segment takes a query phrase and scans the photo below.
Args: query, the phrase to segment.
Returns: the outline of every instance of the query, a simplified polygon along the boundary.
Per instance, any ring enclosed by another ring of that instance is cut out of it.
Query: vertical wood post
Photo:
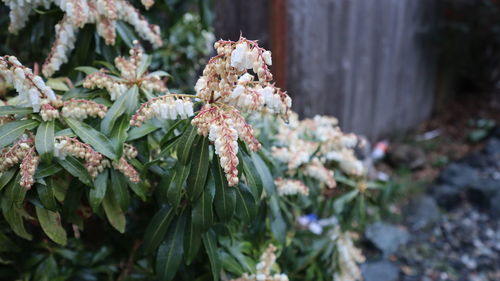
[[[288,38],[287,34],[288,28],[287,29],[288,21],[287,0],[272,0],[271,7],[271,48],[273,56],[273,65],[272,69],[276,83],[279,87],[285,88],[286,84],[287,71],[287,46]]]

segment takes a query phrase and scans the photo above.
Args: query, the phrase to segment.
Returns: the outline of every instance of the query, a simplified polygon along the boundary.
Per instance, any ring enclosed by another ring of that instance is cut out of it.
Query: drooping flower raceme
[[[82,99],[71,99],[64,102],[62,109],[62,116],[81,120],[85,119],[89,117],[95,117],[104,118],[107,111],[107,107],[101,104],[99,104],[93,101]]]
[[[44,104],[56,101],[56,97],[52,89],[46,85],[41,77],[33,74],[32,70],[22,65],[16,57],[12,56],[4,56],[0,58],[0,75],[7,83],[12,84],[18,93],[22,104],[32,107],[35,112],[39,112],[43,103]]]
[[[39,159],[36,153],[33,138],[28,137],[27,135],[23,135],[20,139],[10,146],[5,148],[0,151],[0,172],[3,172],[16,165],[20,163],[20,168],[21,178],[20,185],[24,187],[29,189],[34,183],[34,174],[38,165]]]
[[[265,251],[261,256],[259,262],[256,266],[256,274],[249,274],[245,273],[242,277],[235,279],[230,280],[232,281],[289,281],[287,274],[271,274],[271,270],[274,265],[276,261],[276,256],[275,252],[277,249],[273,244],[269,244],[269,245]]]
[[[341,232],[339,225],[332,231],[331,238],[335,243],[338,255],[337,254],[337,259],[333,259],[334,263],[333,266],[336,267],[335,273],[333,277],[333,281],[359,281],[363,280],[362,274],[358,264],[364,262],[365,258],[362,253],[361,250],[355,247],[353,242],[351,233],[347,232]]]
[[[254,151],[258,150],[261,145],[255,137],[252,127],[248,125],[242,113],[261,112],[265,111],[286,116],[291,105],[291,100],[286,93],[272,84],[272,75],[268,68],[272,63],[270,52],[260,48],[256,42],[241,38],[238,42],[220,40],[214,44],[218,55],[210,59],[195,87],[196,95],[204,104],[199,113],[192,119],[192,124],[198,128],[198,133],[208,137],[215,144],[215,152],[218,156],[230,187],[236,185],[239,181],[237,168],[238,162],[238,138],[247,143],[250,149]],[[253,74],[247,71],[252,70]]]
[[[174,95],[165,95],[154,98],[147,102],[143,104],[132,118],[130,122],[131,126],[140,126],[147,120],[152,118],[156,118],[162,120],[174,120],[178,118],[185,119],[189,117],[194,115],[193,108],[193,104],[190,99],[184,98],[178,98]]]
[[[152,43],[154,47],[158,47],[162,45],[159,27],[148,23],[138,10],[133,7],[130,3],[124,0],[3,0],[11,10],[9,14],[10,20],[9,32],[16,33],[26,25],[29,15],[36,9],[42,7],[47,9],[53,4],[59,7],[65,14],[61,21],[55,26],[56,38],[52,46],[51,51],[44,64],[42,69],[43,73],[46,77],[52,76],[68,59],[68,55],[74,48],[78,30],[82,28],[85,24],[96,24],[96,29],[99,35],[104,38],[106,44],[111,45],[115,45],[116,35],[116,21],[119,20],[126,22],[132,25],[141,38]],[[154,0],[142,0],[143,5],[148,8],[154,4]]]
[[[300,194],[306,195],[306,197],[309,193],[309,189],[304,183],[299,180],[287,179],[286,179],[279,178],[275,180],[275,184],[277,188],[278,192],[279,195],[284,196]]]

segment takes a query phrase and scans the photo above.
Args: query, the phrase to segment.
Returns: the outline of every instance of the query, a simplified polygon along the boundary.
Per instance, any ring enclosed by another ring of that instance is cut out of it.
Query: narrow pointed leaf
[[[50,162],[52,158],[53,151],[54,145],[54,120],[46,122],[43,122],[38,126],[37,133],[35,137],[35,143],[36,149],[38,153],[46,162]]]
[[[111,225],[117,230],[121,233],[125,232],[126,219],[123,211],[120,207],[118,203],[115,199],[113,193],[108,191],[102,203],[106,216]]]
[[[195,258],[199,251],[199,249],[201,245],[201,233],[199,228],[194,224],[193,225],[192,221],[189,217],[186,226],[186,234],[184,240],[184,254],[186,262],[187,265],[191,264],[192,260]]]
[[[196,157],[194,157],[191,167],[190,173],[187,179],[186,192],[191,202],[195,201],[199,196],[203,190],[204,186],[205,186],[209,168],[209,147],[208,138],[204,137],[200,137],[201,139],[197,144],[193,152]]]
[[[168,281],[173,280],[177,272],[179,266],[182,260],[184,249],[183,244],[185,228],[185,217],[181,215],[174,221],[169,230],[166,238],[159,248],[157,253],[156,262],[156,270],[159,280],[164,281]]]
[[[117,98],[111,107],[107,111],[105,116],[101,122],[101,129],[104,134],[109,134],[111,131],[116,121],[121,115],[127,111],[128,102],[127,99],[136,92],[139,90],[134,86],[128,90],[128,91]]]
[[[30,114],[34,112],[33,111],[31,107],[27,107],[9,106],[0,106],[0,116],[13,115],[17,114],[22,115]]]
[[[116,201],[120,206],[122,210],[127,210],[129,206],[130,202],[130,194],[128,189],[128,185],[124,175],[117,171],[113,169],[110,170],[111,176],[111,189]]]
[[[242,217],[245,222],[251,222],[255,217],[257,213],[257,207],[255,199],[247,186],[243,184],[241,184],[235,188],[237,196],[238,213]]]
[[[8,170],[4,171],[3,171],[0,177],[0,190],[1,190],[6,186],[7,186],[12,179],[15,175],[17,171],[17,168],[14,167]]]
[[[143,241],[142,247],[144,254],[148,254],[156,250],[161,243],[164,239],[171,221],[173,217],[174,213],[173,209],[168,206],[164,206],[154,215],[147,227],[145,233]]]
[[[220,259],[217,248],[216,237],[215,233],[213,230],[209,230],[209,231],[203,234],[202,237],[204,247],[208,257],[209,257],[209,261],[211,266],[212,274],[214,281],[218,281],[220,279],[220,275],[221,267]]]
[[[92,179],[85,168],[83,164],[73,157],[67,156],[64,160],[57,158],[56,159],[56,160],[64,169],[77,178],[83,183],[88,186],[92,186]]]
[[[173,208],[177,208],[180,202],[182,194],[182,189],[184,185],[189,174],[190,169],[190,165],[184,165],[179,162],[177,162],[172,179],[170,182],[167,192],[167,201],[171,204]]]
[[[159,128],[148,122],[147,122],[142,125],[143,126],[137,127],[132,127],[128,133],[128,136],[126,141],[132,141],[140,138],[157,130]]]
[[[197,130],[194,126],[190,125],[189,125],[185,132],[182,135],[178,143],[177,148],[177,152],[178,160],[183,164],[188,164],[191,153],[193,149],[194,140],[197,135]]]
[[[263,189],[263,183],[261,177],[254,164],[251,157],[247,155],[243,154],[242,157],[243,161],[243,172],[245,176],[247,183],[248,186],[252,192],[253,196],[254,196],[255,200],[259,200],[261,196]]]
[[[44,207],[46,209],[52,211],[56,211],[58,207],[56,201],[53,188],[50,183],[52,181],[48,180],[49,185],[36,184],[35,187],[39,197],[40,201]]]
[[[95,180],[94,187],[90,189],[89,194],[89,202],[92,209],[96,212],[101,204],[106,194],[108,182],[108,179],[109,173],[107,169],[102,172],[102,173],[98,174]]]
[[[218,157],[214,157],[212,163],[211,170],[214,178],[215,186],[215,199],[214,204],[216,213],[220,220],[225,222],[229,221],[232,217],[235,211],[236,203],[236,193],[234,187],[228,187],[227,181],[223,171],[219,164]]]
[[[36,127],[40,123],[35,120],[22,120],[10,122],[0,126],[0,149],[12,143],[27,130],[30,130]]]
[[[86,143],[90,144],[96,151],[101,153],[107,157],[114,160],[118,160],[117,155],[113,146],[110,140],[103,134],[85,123],[76,120],[71,118],[66,118],[65,120],[78,137]]]
[[[36,207],[36,213],[40,224],[43,230],[48,237],[53,241],[61,245],[65,246],[67,243],[67,235],[64,229],[61,224],[61,218],[59,213],[53,212],[40,207]]]
[[[215,185],[213,177],[210,174],[205,189],[200,197],[194,204],[192,215],[192,223],[196,225],[201,231],[205,231],[209,228],[214,224],[214,219],[213,202],[215,194]]]
[[[110,141],[112,142],[113,146],[118,158],[120,158],[123,154],[123,145],[126,140],[128,135],[127,132],[130,126],[129,120],[128,116],[124,115],[122,115],[117,121],[114,125],[114,126],[110,135]]]

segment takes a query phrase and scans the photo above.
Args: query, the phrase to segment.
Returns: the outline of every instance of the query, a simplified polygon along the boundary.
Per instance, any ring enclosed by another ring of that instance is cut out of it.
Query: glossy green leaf
[[[67,171],[72,175],[79,179],[81,182],[88,186],[93,186],[92,179],[88,173],[84,166],[80,161],[73,157],[67,156],[64,160],[57,158],[56,159],[57,162]]]
[[[146,229],[143,241],[142,248],[144,253],[148,254],[152,252],[157,249],[160,244],[164,239],[171,221],[174,215],[174,212],[172,208],[168,206],[164,206],[155,214],[149,223]]]
[[[256,216],[257,212],[257,208],[256,201],[249,188],[245,184],[241,184],[235,188],[237,197],[236,203],[238,206],[238,211],[239,215],[243,218],[243,220],[247,222],[251,222]]]
[[[182,190],[190,171],[190,165],[184,165],[179,162],[177,162],[174,172],[167,191],[167,201],[171,204],[173,208],[177,208],[180,202],[182,195]]]
[[[75,70],[80,71],[86,74],[87,75],[91,74],[95,72],[96,72],[100,71],[96,68],[88,66],[78,66],[80,67],[76,67]]]
[[[20,121],[15,121],[7,123],[1,126],[0,127],[0,148],[4,147],[11,144],[13,142],[27,130],[30,130],[36,127],[40,123],[35,120],[18,120]]]
[[[105,116],[101,122],[101,129],[103,133],[108,134],[110,133],[117,119],[123,114],[127,111],[127,100],[131,94],[138,91],[137,87],[134,86],[128,90],[128,91],[117,98],[113,104],[108,110]]]
[[[67,123],[76,134],[81,139],[86,143],[91,145],[93,149],[101,153],[107,157],[114,160],[118,160],[117,155],[111,142],[105,135],[86,124],[71,118],[64,118]]]
[[[58,207],[56,201],[54,192],[53,187],[49,184],[47,185],[37,184],[36,183],[35,188],[38,194],[40,201],[46,210],[56,211]],[[48,180],[48,183],[52,183],[51,182],[51,180]]]
[[[218,281],[220,278],[221,265],[219,255],[217,249],[216,236],[214,231],[213,230],[209,230],[209,231],[203,234],[202,237],[204,247],[208,257],[209,257],[209,261],[211,266],[212,274],[214,281]]]
[[[99,173],[95,179],[94,186],[94,187],[90,189],[89,194],[89,202],[92,209],[96,212],[101,204],[106,194],[107,189],[109,172],[107,168],[106,170],[105,170],[101,173]]]
[[[53,241],[61,245],[65,246],[67,243],[67,235],[64,229],[61,224],[61,218],[59,213],[50,211],[39,207],[35,207],[38,220],[43,230],[48,237]]]
[[[207,181],[207,185],[201,196],[194,204],[192,215],[192,223],[199,227],[201,231],[205,231],[214,224],[214,219],[213,202],[215,194],[215,183],[212,175],[210,175]]]
[[[242,157],[243,172],[245,176],[247,183],[248,186],[252,192],[253,196],[254,196],[255,200],[259,201],[263,190],[263,183],[260,175],[256,168],[252,159],[250,156],[243,154]]]
[[[216,213],[220,220],[225,222],[229,221],[232,217],[235,211],[236,205],[236,194],[235,187],[229,187],[224,173],[220,165],[217,157],[213,157],[211,169],[215,184],[215,199],[214,204]]]
[[[192,202],[196,200],[203,191],[204,186],[205,186],[209,168],[209,143],[208,138],[199,136],[200,139],[195,147],[193,153],[197,156],[193,159],[189,176],[187,179],[186,192],[189,198]]]
[[[193,149],[194,140],[197,135],[197,130],[194,126],[190,125],[189,126],[186,130],[182,135],[178,143],[177,148],[177,156],[180,163],[184,164],[188,164],[191,153]]]
[[[115,123],[111,132],[110,136],[110,140],[112,143],[116,152],[118,158],[120,158],[123,154],[123,145],[126,140],[128,136],[127,132],[130,126],[129,120],[128,116],[124,115],[122,115]]]
[[[24,223],[22,213],[25,211],[17,207],[13,206],[9,203],[5,203],[8,199],[2,199],[2,207],[3,215],[5,219],[9,225],[16,235],[25,239],[30,240],[33,238],[26,230]]]
[[[27,191],[28,190],[20,185],[21,175],[20,173],[17,173],[16,176],[13,181],[12,180],[8,186],[7,186],[5,191],[4,196],[8,201],[8,202],[14,206],[21,208],[23,204]]]
[[[20,115],[24,115],[33,113],[33,111],[31,107],[27,107],[9,106],[0,106],[0,116],[13,115],[19,114]]]
[[[12,179],[15,175],[18,169],[15,167],[14,167],[10,169],[2,172],[0,178],[0,190],[2,190]]]
[[[35,178],[42,178],[50,176],[55,174],[62,170],[62,169],[59,165],[55,164],[45,165],[43,163],[39,165],[35,173]]]
[[[185,230],[185,217],[181,215],[172,224],[169,230],[166,238],[163,242],[158,249],[156,260],[156,270],[159,280],[164,281],[168,281],[173,280],[180,264],[181,263],[184,250],[184,245],[183,241],[185,236],[184,234]]]
[[[189,217],[187,221],[186,228],[186,234],[184,240],[184,254],[187,265],[191,264],[192,260],[195,258],[199,251],[201,244],[201,232],[199,228],[193,223],[191,218]]]
[[[128,133],[127,142],[139,139],[145,136],[146,135],[151,133],[157,130],[159,128],[148,122],[145,123],[139,127],[132,127]]]
[[[115,197],[116,203],[117,201],[122,210],[127,210],[129,206],[130,202],[130,194],[128,189],[128,185],[124,175],[117,171],[113,169],[110,170],[111,176],[111,190],[112,190]]]
[[[115,200],[115,196],[108,189],[108,191],[102,203],[106,216],[111,225],[117,230],[121,233],[125,232],[126,221],[124,212],[120,207],[118,202]]]
[[[260,176],[263,186],[267,194],[270,196],[274,195],[276,193],[276,189],[274,184],[274,180],[272,175],[268,167],[262,159],[257,153],[252,153],[251,157],[253,161],[255,168],[257,172]]]
[[[52,158],[54,146],[54,120],[46,122],[42,122],[38,127],[37,132],[35,138],[35,146],[38,153],[46,162],[50,162]]]

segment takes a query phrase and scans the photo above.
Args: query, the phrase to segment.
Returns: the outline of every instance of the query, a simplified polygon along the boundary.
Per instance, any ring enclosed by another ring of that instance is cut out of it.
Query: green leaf
[[[184,165],[179,162],[177,162],[174,172],[167,191],[167,201],[171,204],[174,209],[178,207],[182,194],[182,189],[187,178],[189,174],[190,169],[190,165]]]
[[[215,233],[212,229],[202,235],[203,244],[206,252],[209,258],[209,261],[211,266],[212,274],[214,281],[218,281],[220,277],[221,266],[220,261],[219,255],[217,250],[216,237]]]
[[[79,179],[81,182],[88,186],[92,186],[93,185],[91,176],[88,173],[83,164],[79,162],[76,158],[68,156],[63,160],[58,158],[55,160],[67,171],[72,175]]]
[[[54,164],[47,165],[41,164],[37,169],[34,176],[36,179],[40,178],[44,178],[55,174],[62,170],[62,168],[58,165],[54,163]]]
[[[86,124],[71,118],[64,118],[73,131],[85,142],[91,145],[96,151],[101,153],[107,157],[114,160],[118,160],[116,153],[113,146],[111,142],[105,135]]]
[[[188,128],[186,130],[182,135],[178,143],[177,149],[177,153],[178,159],[182,164],[188,164],[191,153],[193,149],[193,143],[197,134],[197,129],[193,126],[188,124]]]
[[[76,67],[75,70],[83,72],[87,75],[91,74],[95,72],[96,72],[100,71],[96,68],[88,66],[78,66],[80,67]]]
[[[114,125],[114,124],[119,117],[126,112],[128,104],[127,100],[130,95],[138,91],[137,87],[135,86],[130,88],[127,92],[117,98],[113,104],[109,109],[101,122],[101,129],[105,134],[109,134]]]
[[[139,139],[146,135],[151,133],[157,130],[159,128],[148,122],[147,122],[142,125],[143,126],[137,127],[133,127],[128,133],[128,137],[126,141],[130,142],[131,141]]]
[[[357,195],[358,195],[359,191],[358,189],[355,189],[337,198],[334,202],[333,206],[336,213],[339,214],[344,210],[346,204],[353,200]]]
[[[76,136],[73,131],[69,128],[67,128],[56,132],[55,135],[56,136],[61,136],[74,137]]]
[[[0,149],[12,143],[27,130],[30,130],[38,126],[39,122],[35,120],[22,120],[10,122],[0,126]]]
[[[48,185],[36,184],[35,187],[39,197],[40,201],[46,210],[56,211],[58,207],[56,202],[53,188],[50,184]],[[52,183],[51,182],[51,181],[49,178],[48,183]]]
[[[114,123],[113,129],[110,135],[110,139],[112,143],[117,154],[117,157],[120,158],[123,154],[123,145],[127,138],[127,132],[130,126],[129,120],[128,116],[124,115],[122,115],[115,124]]]
[[[204,186],[205,186],[209,168],[209,143],[208,138],[200,136],[201,140],[196,145],[193,152],[195,156],[191,165],[191,168],[189,176],[187,179],[186,192],[189,198],[192,202],[196,200],[203,191]]]
[[[247,183],[248,186],[252,192],[253,195],[256,201],[260,200],[263,188],[263,183],[260,175],[256,168],[252,159],[249,155],[242,154],[242,156],[243,172],[245,176]]]
[[[121,233],[125,232],[126,221],[124,213],[115,199],[115,197],[109,189],[102,203],[106,216],[111,225],[117,230]]]
[[[157,249],[160,244],[164,239],[171,221],[174,215],[174,212],[172,208],[168,206],[164,206],[156,213],[149,223],[146,229],[142,246],[143,251],[146,255],[150,253]]]
[[[22,213],[25,211],[17,207],[11,205],[6,198],[2,198],[2,209],[4,217],[7,222],[16,235],[25,239],[30,240],[32,239],[32,236],[27,232],[25,228]]]
[[[54,120],[46,122],[42,122],[38,127],[35,139],[35,143],[36,149],[38,153],[47,163],[51,161],[53,155],[54,143]]]
[[[69,90],[69,88],[67,84],[65,82],[65,78],[61,77],[59,78],[50,78],[46,81],[46,85],[54,90],[58,91],[62,91],[65,92]]]
[[[207,185],[201,196],[194,204],[192,215],[192,223],[198,226],[201,231],[205,231],[214,224],[213,202],[215,194],[215,183],[212,175],[210,174],[207,181]]]
[[[267,194],[270,196],[274,195],[276,193],[276,189],[274,184],[274,180],[272,175],[268,167],[262,159],[257,153],[252,153],[251,157],[253,161],[256,170],[260,177]]]
[[[21,208],[27,192],[27,189],[21,186],[20,184],[21,174],[19,173],[18,172],[15,178],[7,187],[5,191],[4,195],[8,202],[14,206]]]
[[[247,222],[251,222],[256,216],[257,212],[257,208],[256,201],[248,187],[244,184],[240,184],[236,189],[237,198],[237,202],[236,202],[239,207],[238,209],[239,213],[243,219],[243,220]]]
[[[123,95],[127,95],[126,103],[125,105],[126,107],[125,112],[130,115],[136,112],[136,111],[138,107],[139,99],[138,101],[139,95],[139,91],[138,86],[134,85]]]
[[[53,241],[61,245],[65,246],[67,243],[67,235],[64,229],[61,224],[61,218],[59,213],[50,211],[40,207],[36,207],[36,213],[40,224],[43,230],[48,237]]]
[[[220,220],[225,222],[229,221],[232,217],[235,211],[236,203],[236,192],[234,187],[229,187],[223,171],[220,165],[217,157],[213,157],[212,165],[211,170],[214,178],[216,191],[214,204],[216,213]]]
[[[169,230],[166,238],[159,248],[157,253],[156,262],[156,271],[160,281],[168,281],[172,280],[175,276],[182,259],[183,253],[183,243],[185,227],[185,216],[180,215],[173,223]]]
[[[12,179],[15,175],[18,169],[16,168],[18,167],[14,167],[8,170],[4,171],[3,171],[0,177],[0,190],[2,190]]]
[[[160,146],[163,147],[166,143],[170,142],[171,138],[174,134],[175,133],[175,129],[181,124],[185,123],[187,121],[182,119],[177,121],[169,127],[167,131],[160,141]],[[179,136],[181,136],[180,134]]]
[[[145,54],[141,56],[141,60],[139,65],[136,70],[136,77],[142,77],[144,73],[148,70],[149,65],[151,64],[152,58],[151,56]]]
[[[31,107],[27,107],[9,106],[0,106],[0,116],[13,115],[17,114],[21,115],[25,115],[33,113],[33,111]]]
[[[101,204],[106,194],[108,181],[109,172],[106,168],[102,173],[98,174],[95,180],[94,188],[91,188],[89,192],[89,202],[92,209],[96,212]]]
[[[184,254],[186,262],[187,265],[191,264],[192,260],[195,258],[199,251],[199,249],[201,245],[201,233],[198,227],[193,223],[192,222],[191,218],[188,218],[188,220],[186,226],[186,233],[184,241]]]
[[[128,185],[124,175],[113,169],[111,169],[111,189],[113,192],[116,201],[120,206],[122,210],[127,210],[129,206],[130,202],[130,194],[128,189]]]

